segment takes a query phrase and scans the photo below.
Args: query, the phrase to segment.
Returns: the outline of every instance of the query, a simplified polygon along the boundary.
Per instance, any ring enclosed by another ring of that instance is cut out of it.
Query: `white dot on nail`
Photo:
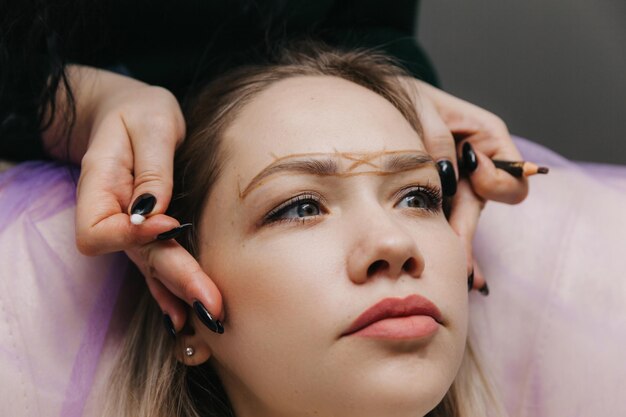
[[[135,225],[139,225],[143,223],[145,221],[145,217],[143,215],[137,214],[132,214],[130,217],[130,219],[131,223]]]

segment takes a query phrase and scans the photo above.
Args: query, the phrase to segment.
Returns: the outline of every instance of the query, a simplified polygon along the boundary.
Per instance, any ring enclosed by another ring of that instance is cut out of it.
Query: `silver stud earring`
[[[194,347],[188,346],[190,347],[186,347],[184,352],[187,357],[189,357],[193,356],[195,352],[193,348]]]

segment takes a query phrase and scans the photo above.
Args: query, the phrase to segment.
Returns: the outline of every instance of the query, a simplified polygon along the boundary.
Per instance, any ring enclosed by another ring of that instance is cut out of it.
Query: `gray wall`
[[[534,140],[572,159],[626,164],[626,0],[422,0],[418,37],[437,67],[445,90],[492,111],[504,119],[512,133]]]

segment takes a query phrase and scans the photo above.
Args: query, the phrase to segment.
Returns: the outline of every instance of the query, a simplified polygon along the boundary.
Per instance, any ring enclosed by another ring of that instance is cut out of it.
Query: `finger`
[[[77,232],[76,239],[78,248],[81,253],[90,256],[119,251],[127,250],[134,247],[144,245],[154,241],[160,233],[165,233],[180,226],[179,222],[175,219],[166,215],[161,214],[150,217],[145,223],[140,226],[134,225],[130,222],[128,214],[123,213],[119,213],[104,218],[96,223],[85,227],[81,226],[77,226]]]
[[[174,154],[177,144],[181,142],[185,132],[184,125],[180,111],[177,106],[171,108],[172,113],[152,115],[148,118],[143,117],[130,120],[124,120],[132,146],[134,159],[133,163],[134,185],[131,201],[131,214],[139,209],[141,202],[145,200],[145,196],[152,196],[155,200],[142,207],[150,210],[141,210],[140,214],[147,215],[153,213],[165,213],[171,198],[173,179],[173,166]]]
[[[187,319],[187,308],[182,300],[177,297],[164,286],[158,279],[151,277],[146,277],[146,282],[150,292],[164,314],[169,315],[176,333],[183,329]]]
[[[461,239],[465,248],[466,256],[467,272],[469,276],[474,270],[473,289],[476,285],[476,281],[483,281],[482,277],[475,271],[472,243],[482,209],[484,208],[485,202],[473,192],[470,185],[467,180],[463,179],[459,183],[459,188],[452,202],[449,220],[451,226],[456,233]]]
[[[528,181],[526,177],[517,178],[505,171],[497,168],[489,157],[480,151],[473,149],[475,154],[477,163],[476,168],[469,176],[472,187],[477,194],[484,199],[502,202],[510,204],[516,204],[524,200],[528,194]]]
[[[479,150],[489,158],[515,161],[519,161],[523,158],[512,140],[506,124],[498,117],[483,109],[424,83],[419,83],[421,91],[429,96],[440,115],[454,135],[466,140],[458,144],[458,155],[462,154],[461,148],[465,142],[470,142],[475,149]],[[504,175],[500,170],[495,171],[492,163],[489,161],[481,165],[486,165],[488,169],[480,169],[477,175],[472,174],[470,178],[473,186],[483,198],[510,203],[517,203],[523,200],[528,193],[528,183],[526,179],[516,179],[508,174]]]
[[[486,281],[483,273],[478,263],[474,261],[474,284],[472,289],[478,290],[481,294],[485,296],[489,294],[489,288]]]
[[[138,248],[133,248],[126,251],[127,256],[135,263],[145,278],[149,291],[159,306],[162,312],[170,317],[175,333],[181,330],[184,326],[187,319],[187,309],[184,302],[177,297],[162,284],[159,280],[154,277],[152,272],[142,257],[142,251]]]
[[[193,305],[195,301],[199,301],[213,317],[221,320],[223,316],[221,294],[213,282],[202,269],[195,258],[177,242],[173,240],[156,242],[141,247],[141,257],[147,268],[150,275],[162,283],[170,292],[190,305]]]
[[[452,228],[462,239],[466,247],[470,248],[469,253],[471,259],[471,245],[478,223],[481,212],[485,205],[485,201],[474,193],[469,183],[466,179],[462,179],[458,185],[458,190],[452,201],[449,222]]]
[[[76,237],[78,249],[84,254],[91,255],[123,250],[135,245],[151,241],[158,234],[176,227],[179,223],[174,219],[163,215],[153,219],[144,229],[131,225],[129,216],[125,214],[133,189],[133,184],[131,152],[125,130],[118,119],[107,119],[96,130],[89,150],[81,161],[81,173],[77,188],[76,225]]]
[[[425,96],[421,101],[420,119],[422,123],[423,135],[423,140],[426,150],[438,165],[441,178],[444,195],[450,196],[455,194],[458,175],[457,159],[454,139],[450,131],[441,118],[431,101]]]

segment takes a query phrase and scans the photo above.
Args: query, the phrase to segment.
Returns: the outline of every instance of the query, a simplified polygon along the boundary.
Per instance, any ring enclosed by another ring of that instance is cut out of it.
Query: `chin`
[[[355,400],[352,404],[359,403],[355,409],[349,411],[343,410],[338,414],[345,417],[349,416],[368,417],[420,417],[424,416],[431,411],[441,402],[448,390],[438,391],[423,391],[413,390],[408,394],[401,392],[397,392],[390,394],[386,388],[378,387],[365,398],[361,401]]]
[[[353,404],[359,404],[360,411],[354,414],[363,417],[377,417],[381,416],[392,417],[415,417],[424,416],[438,405],[451,387],[456,374],[455,370],[444,367],[438,367],[434,364],[421,364],[421,366],[408,366],[399,362],[395,364],[390,360],[388,366],[366,375],[365,371],[355,375],[358,380],[347,386],[352,392],[344,392],[340,398],[354,398]]]

